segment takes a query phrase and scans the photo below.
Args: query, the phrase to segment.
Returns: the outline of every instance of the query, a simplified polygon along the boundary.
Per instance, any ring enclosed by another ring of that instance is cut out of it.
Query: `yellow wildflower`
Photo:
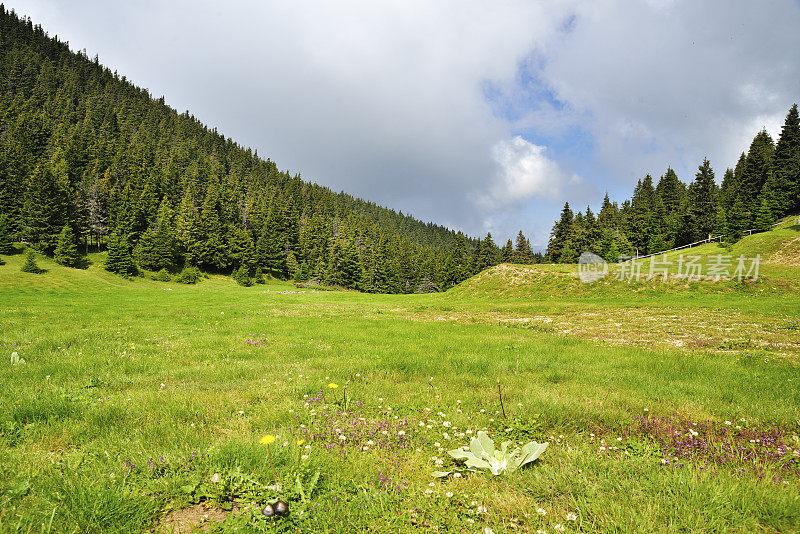
[[[265,445],[269,445],[275,441],[275,436],[268,434],[261,438],[260,443]]]

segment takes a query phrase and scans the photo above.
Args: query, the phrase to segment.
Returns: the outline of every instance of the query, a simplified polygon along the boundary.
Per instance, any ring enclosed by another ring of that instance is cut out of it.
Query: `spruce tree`
[[[136,271],[131,254],[130,247],[126,236],[118,234],[115,232],[109,235],[107,256],[104,267],[108,271],[125,276],[130,276],[136,274]]]
[[[740,176],[737,180],[737,194],[736,198],[742,201],[747,215],[747,227],[751,229],[757,211],[759,207],[759,196],[772,170],[772,161],[774,150],[774,144],[772,139],[766,131],[762,130],[755,137],[751,144]]]
[[[73,230],[69,225],[65,225],[59,235],[54,254],[54,259],[58,264],[69,267],[74,267],[77,263],[79,258],[78,251]]]
[[[776,222],[783,213],[782,195],[783,191],[779,187],[779,180],[772,172],[766,181],[759,197],[759,203],[754,223],[754,228],[761,232],[771,230]]]
[[[501,248],[500,253],[500,263],[512,263],[514,256],[513,244],[511,240],[512,239],[508,239],[505,245]]]
[[[685,244],[706,238],[713,233],[717,225],[717,212],[718,208],[717,199],[717,188],[714,177],[714,172],[706,158],[699,167],[695,180],[688,188],[684,210],[681,219],[678,240],[680,244]]]
[[[520,230],[516,238],[514,253],[514,262],[524,264],[531,263],[533,255],[529,241],[523,234],[522,230]]]
[[[797,104],[794,104],[787,114],[780,137],[776,145],[774,155],[774,186],[778,217],[792,211],[800,210],[800,118]]]
[[[35,259],[35,252],[29,249],[26,255],[26,260],[21,269],[22,272],[30,273],[35,274],[40,274],[42,271],[38,266]]]
[[[14,250],[12,244],[11,226],[10,217],[6,214],[0,215],[0,254],[11,254]]]
[[[573,231],[573,213],[568,203],[564,204],[559,221],[554,225],[545,256],[545,261],[552,263],[557,263],[561,262],[561,258],[566,244]]]

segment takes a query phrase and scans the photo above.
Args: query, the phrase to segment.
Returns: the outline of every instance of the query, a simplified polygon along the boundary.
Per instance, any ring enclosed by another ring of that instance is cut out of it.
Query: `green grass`
[[[171,512],[199,502],[234,510],[220,531],[434,531],[555,532],[559,523],[568,532],[713,532],[796,531],[800,520],[800,476],[780,468],[800,445],[799,333],[792,326],[799,316],[798,269],[790,265],[751,284],[701,282],[692,284],[603,282],[582,285],[570,266],[497,267],[441,295],[369,295],[350,292],[302,292],[283,282],[245,288],[214,275],[195,286],[119,278],[100,269],[97,255],[86,270],[65,269],[40,256],[43,275],[20,273],[24,255],[16,254],[0,270],[0,532],[139,532],[157,528]],[[692,458],[663,464],[671,456],[650,437],[635,447],[620,441],[644,414],[719,425],[735,421],[743,433],[772,430],[789,446],[781,458],[761,456],[749,463],[716,464]],[[537,463],[507,478],[469,477],[441,480],[429,476],[447,450],[464,444],[482,427],[496,438],[549,440],[551,446]],[[251,507],[279,497],[290,501],[291,516],[267,522]],[[276,490],[265,447],[257,442],[266,433],[279,435],[269,450],[281,490]],[[14,350],[27,362],[14,367],[8,363]],[[501,382],[506,421],[496,393]],[[343,414],[335,404],[343,402],[346,389],[348,411]]]

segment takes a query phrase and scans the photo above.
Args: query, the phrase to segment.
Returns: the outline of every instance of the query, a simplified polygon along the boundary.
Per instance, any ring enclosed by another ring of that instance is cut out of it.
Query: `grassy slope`
[[[295,293],[292,286],[277,283],[245,289],[220,276],[193,286],[118,278],[92,265],[88,270],[64,269],[40,257],[44,275],[19,273],[24,257],[18,253],[0,267],[0,350],[6,359],[15,350],[28,362],[18,366],[0,365],[0,474],[0,531],[38,531],[52,520],[52,531],[135,531],[152,527],[169,506],[180,508],[198,497],[183,490],[219,471],[226,481],[237,480],[238,468],[262,485],[251,498],[260,502],[276,493],[263,487],[273,478],[258,439],[265,431],[281,435],[272,452],[283,487],[292,488],[299,453],[309,453],[303,473],[321,472],[319,485],[308,504],[292,500],[293,517],[270,524],[244,517],[226,528],[322,531],[438,529],[471,532],[489,525],[495,532],[553,530],[558,523],[570,531],[792,531],[800,521],[798,476],[781,472],[790,484],[693,460],[679,467],[661,465],[669,453],[648,440],[629,443],[627,433],[640,414],[680,414],[696,421],[741,421],[745,429],[775,427],[788,443],[800,428],[800,395],[795,323],[800,305],[797,268],[752,284],[580,283],[567,266],[498,267],[444,294],[416,296],[363,295],[356,293]],[[511,437],[552,441],[540,464],[507,478],[470,477],[433,482],[428,474],[446,449],[467,443],[467,432],[488,427],[494,437],[512,427]],[[341,385],[313,415],[305,402],[332,381]],[[318,435],[308,450],[293,445],[301,423]],[[496,381],[502,381],[511,422],[500,421]],[[339,415],[329,403],[341,399],[345,383],[353,415]],[[378,426],[391,429],[394,441],[373,431]],[[369,439],[392,441],[381,448],[367,445]],[[775,463],[759,461],[768,472]]]

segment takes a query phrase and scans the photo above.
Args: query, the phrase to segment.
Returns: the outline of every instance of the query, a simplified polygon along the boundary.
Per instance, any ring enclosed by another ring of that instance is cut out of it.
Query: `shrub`
[[[22,267],[20,271],[24,272],[36,274],[40,274],[42,271],[38,266],[35,259],[35,254],[33,250],[29,250],[26,257],[26,261]]]
[[[233,272],[232,276],[235,281],[240,285],[247,287],[251,286],[253,282],[252,281],[249,275],[249,270],[243,265],[237,269]]]
[[[197,267],[185,267],[178,276],[175,281],[179,283],[188,284],[195,284],[199,281],[202,276],[202,274]]]
[[[154,276],[153,279],[157,281],[169,282],[172,279],[168,271],[164,268],[163,268],[157,272]]]

